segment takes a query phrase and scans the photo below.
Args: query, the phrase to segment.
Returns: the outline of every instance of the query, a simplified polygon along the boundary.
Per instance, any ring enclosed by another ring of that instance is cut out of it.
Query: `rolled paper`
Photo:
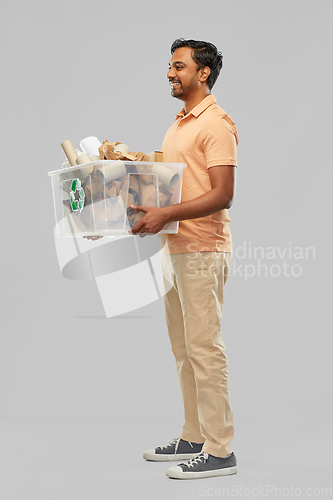
[[[78,156],[78,155],[71,141],[69,140],[67,140],[63,142],[62,141],[61,145],[72,167],[76,165],[76,160]]]
[[[81,165],[86,163],[90,163],[92,161],[90,156],[86,153],[84,153],[80,155],[76,158],[76,165]]]
[[[123,162],[119,161],[114,161],[110,164],[109,163],[105,163],[99,168],[97,168],[96,173],[100,174],[98,175],[103,175],[104,177],[105,184],[107,184],[112,181],[120,178],[126,175],[127,171],[125,166]]]
[[[78,156],[76,160],[76,165],[81,166],[79,165],[83,165],[87,163],[92,163],[92,160],[88,154],[84,153]],[[91,165],[90,165],[85,168],[83,167],[80,168],[79,173],[80,175],[87,176],[93,171],[94,167]]]
[[[91,155],[91,160],[95,162],[96,161],[100,161],[101,159],[99,155],[93,155],[92,157]]]
[[[158,176],[158,181],[161,182],[169,187],[174,187],[177,182],[178,182],[179,178],[179,174],[177,173],[173,170],[167,167],[159,165],[154,165],[151,170],[151,173],[159,175]]]
[[[114,147],[114,151],[124,153],[122,154],[126,155],[130,153],[130,150],[128,146],[124,144],[120,143]]]
[[[83,152],[89,154],[90,156],[99,155],[99,148],[102,144],[97,137],[92,136],[88,137],[87,137],[80,142],[80,146]]]

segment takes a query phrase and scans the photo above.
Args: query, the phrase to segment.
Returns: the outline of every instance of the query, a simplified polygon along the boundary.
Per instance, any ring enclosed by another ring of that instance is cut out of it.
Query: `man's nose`
[[[174,68],[171,67],[168,72],[167,74],[167,78],[170,79],[175,77],[175,72]]]

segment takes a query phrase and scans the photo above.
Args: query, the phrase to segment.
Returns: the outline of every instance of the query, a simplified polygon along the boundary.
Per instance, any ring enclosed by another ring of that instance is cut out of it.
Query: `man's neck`
[[[185,102],[184,100],[184,105],[185,115],[189,113],[193,109],[204,99],[209,95],[210,95],[210,91],[207,89],[208,90],[197,95],[190,96]]]

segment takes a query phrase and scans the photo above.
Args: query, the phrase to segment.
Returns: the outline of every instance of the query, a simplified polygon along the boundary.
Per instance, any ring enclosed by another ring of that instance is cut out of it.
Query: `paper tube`
[[[91,136],[84,139],[80,142],[80,146],[83,152],[88,154],[91,156],[100,154],[99,153],[98,148],[100,147],[102,143],[96,137],[92,136]]]
[[[151,170],[151,173],[159,175],[158,176],[158,181],[161,182],[169,187],[174,187],[177,182],[178,182],[179,178],[179,174],[170,168],[158,165],[154,165]]]
[[[111,163],[113,164],[108,164],[104,163],[104,165],[97,169],[96,172],[104,176],[105,181],[105,185],[112,181],[120,178],[127,174],[127,171],[125,166],[123,162],[119,161],[115,161]]]
[[[61,145],[72,167],[76,165],[76,160],[78,156],[78,155],[71,141],[69,140],[67,140],[63,142],[62,141]]]
[[[84,153],[80,155],[76,158],[76,165],[82,165],[80,164],[90,163],[92,161],[90,156],[86,153]]]
[[[92,160],[88,154],[84,153],[83,153],[76,158],[76,163],[77,165],[81,165],[92,162]],[[80,168],[80,173],[85,176],[88,176],[93,170],[93,166],[90,165],[85,168]]]

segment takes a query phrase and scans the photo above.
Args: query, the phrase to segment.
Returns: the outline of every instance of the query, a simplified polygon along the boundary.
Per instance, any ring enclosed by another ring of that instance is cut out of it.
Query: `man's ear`
[[[200,72],[199,78],[202,83],[206,81],[207,81],[208,78],[210,74],[210,68],[208,66],[204,66],[206,67],[202,68],[199,70]]]

